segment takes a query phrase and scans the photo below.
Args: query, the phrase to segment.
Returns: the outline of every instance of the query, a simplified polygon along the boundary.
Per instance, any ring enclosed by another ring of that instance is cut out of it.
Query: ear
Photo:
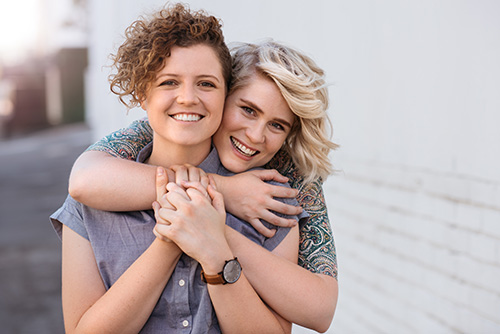
[[[147,111],[147,100],[145,98],[141,97],[139,99],[141,108],[145,111]]]

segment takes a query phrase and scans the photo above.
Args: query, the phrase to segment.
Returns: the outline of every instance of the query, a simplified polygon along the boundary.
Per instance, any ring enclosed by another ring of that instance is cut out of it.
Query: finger
[[[264,181],[269,181],[273,180],[277,182],[284,183],[288,182],[288,178],[280,174],[277,170],[273,169],[265,169],[261,170],[257,170],[251,172]]]
[[[167,184],[166,188],[168,192],[176,193],[182,196],[187,200],[189,200],[189,197],[185,191],[186,190],[179,185],[171,182]],[[170,198],[169,201],[170,203]],[[168,193],[167,194],[168,196]]]
[[[269,229],[263,225],[261,221],[258,219],[253,219],[248,222],[259,232],[259,233],[268,238],[269,238],[273,237],[276,232],[277,231],[273,229]]]
[[[159,210],[160,206],[161,205],[157,202],[159,201],[155,201],[152,203],[152,207],[155,213]]]
[[[271,190],[270,194],[274,197],[283,198],[296,198],[299,192],[297,189],[287,187],[278,185],[268,184]]]
[[[280,201],[273,199],[266,203],[266,205],[268,210],[271,210],[281,214],[291,216],[298,215],[302,213],[303,209],[300,205],[295,205],[284,203]]]
[[[168,180],[172,180],[172,183],[174,179],[175,181],[175,171],[171,168],[166,168],[167,178]]]
[[[217,185],[213,176],[212,175],[208,175],[209,185],[208,183],[207,190],[210,188],[211,189],[209,194],[213,205],[216,206],[213,204],[214,198],[217,192],[218,193],[223,202],[223,196],[223,195],[218,192]],[[223,206],[224,208],[225,211],[225,206]],[[223,204],[225,203],[221,203]],[[219,203],[218,205],[220,205]]]
[[[177,166],[172,166],[171,169],[175,171],[175,183],[178,183],[176,184],[181,185],[182,181],[189,181],[188,172],[188,170],[186,166],[182,165],[175,165]]]
[[[156,179],[156,196],[157,200],[163,196],[166,192],[166,186],[168,182],[168,178],[165,170],[162,166],[157,168]]]
[[[161,212],[161,208],[157,201],[153,202],[153,208],[156,222],[158,223],[156,224],[170,225],[170,223],[169,221],[164,219],[160,213]]]
[[[170,191],[164,196],[169,203],[177,210],[181,210],[183,205],[184,206],[191,202],[191,198],[190,197],[186,191],[177,186],[176,190],[177,189],[181,189],[174,191]],[[166,186],[168,187],[166,188],[170,188],[170,184]],[[170,210],[168,211],[172,211],[174,210]],[[167,210],[169,209],[164,209]]]
[[[175,210],[175,208],[168,200],[167,195],[164,195],[157,201],[161,207],[162,208],[173,210]]]
[[[281,217],[270,211],[266,210],[264,210],[259,215],[261,219],[273,225],[281,227],[292,227],[296,225],[297,224],[297,220],[292,218],[287,218]]]
[[[187,167],[188,171],[188,181],[190,181],[199,182],[201,177],[201,172],[203,172],[201,169],[188,164],[184,165]]]
[[[217,185],[213,176],[212,175],[208,175],[209,182],[209,186],[210,184],[213,188],[214,187],[215,190],[219,190],[217,189]]]
[[[166,187],[167,183],[160,185],[157,181],[157,198],[155,202],[157,202],[161,208],[162,207],[171,209],[175,209],[168,201],[166,198],[165,193],[166,195],[167,191]],[[168,180],[168,175],[167,178]],[[161,195],[159,194],[162,193]]]
[[[166,226],[164,225],[159,225],[157,224],[153,230],[154,235],[161,240],[165,241],[166,242],[171,242],[173,241],[164,235],[168,232],[168,229],[164,227]]]
[[[209,178],[207,174],[202,170],[201,171],[201,176],[200,181],[201,183],[204,188],[207,188],[210,181],[209,182]]]
[[[190,197],[191,198],[192,198],[189,191],[190,189],[194,189],[200,193],[202,195],[208,199],[211,200],[206,188],[202,186],[203,185],[199,182],[184,182],[183,185],[186,189],[186,191]]]
[[[223,195],[215,189],[215,187],[211,184],[210,184],[207,189],[211,199],[213,207],[220,213],[223,212],[225,213],[225,209]]]

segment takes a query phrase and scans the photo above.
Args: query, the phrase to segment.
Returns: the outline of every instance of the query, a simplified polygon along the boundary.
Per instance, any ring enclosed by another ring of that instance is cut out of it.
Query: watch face
[[[228,261],[224,267],[223,274],[224,278],[227,283],[235,283],[239,278],[241,274],[241,267],[239,263],[236,259],[235,259]]]

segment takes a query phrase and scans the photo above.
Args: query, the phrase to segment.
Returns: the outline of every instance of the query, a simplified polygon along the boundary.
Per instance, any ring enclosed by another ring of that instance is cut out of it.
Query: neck
[[[207,140],[207,141],[197,145],[180,145],[169,143],[160,140],[156,140],[153,136],[153,149],[151,155],[146,163],[167,168],[174,165],[189,164],[197,167],[207,157],[210,152],[211,146],[211,139]]]

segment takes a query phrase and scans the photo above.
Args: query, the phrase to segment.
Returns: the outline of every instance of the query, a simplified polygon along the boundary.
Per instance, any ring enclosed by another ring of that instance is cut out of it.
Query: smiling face
[[[165,60],[165,65],[158,73],[141,105],[147,112],[149,121],[154,133],[153,139],[154,143],[150,163],[166,164],[187,163],[197,165],[208,155],[211,144],[211,136],[215,133],[221,122],[225,96],[225,83],[220,62],[216,54],[212,48],[206,45],[199,44],[188,47],[172,47],[170,56]],[[169,156],[170,160],[166,161],[160,155]]]
[[[290,109],[275,83],[270,79],[264,76],[256,74],[249,80],[248,84],[233,92],[227,97],[221,126],[213,138],[214,144],[218,151],[222,164],[229,170],[235,173],[243,172],[251,168],[263,166],[278,152],[290,132],[295,120],[295,116]]]

